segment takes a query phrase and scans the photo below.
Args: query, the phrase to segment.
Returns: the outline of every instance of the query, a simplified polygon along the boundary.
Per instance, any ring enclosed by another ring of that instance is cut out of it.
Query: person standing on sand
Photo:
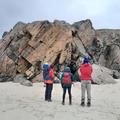
[[[92,71],[92,67],[89,62],[89,57],[86,57],[85,55],[83,62],[83,63],[80,67],[81,78],[80,76],[81,83],[81,106],[85,106],[85,93],[87,90],[87,106],[91,106],[91,83],[92,77],[91,76],[93,69]]]
[[[61,79],[61,82],[63,90],[62,104],[63,106],[65,103],[65,99],[66,91],[68,88],[69,100],[69,105],[72,105],[72,99],[71,90],[73,78],[73,76],[71,72],[69,67],[65,67],[65,68],[60,79]]]
[[[52,100],[51,99],[52,91],[53,87],[54,77],[53,65],[48,66],[50,65],[47,64],[44,64],[43,67],[43,73],[44,83],[46,84],[45,95],[45,101],[51,102]]]

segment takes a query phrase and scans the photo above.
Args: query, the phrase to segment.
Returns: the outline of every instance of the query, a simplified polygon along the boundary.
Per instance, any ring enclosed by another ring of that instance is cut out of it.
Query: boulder
[[[25,81],[20,83],[21,85],[28,86],[28,87],[33,86],[33,83],[27,80]]]
[[[120,72],[119,72],[116,70],[114,70],[113,73],[113,78],[115,79],[119,79],[120,77]]]
[[[96,30],[96,38],[101,42],[103,47],[99,58],[99,63],[102,65],[107,67],[111,69],[118,70],[119,72],[120,68],[120,53],[119,55],[120,49],[120,30],[118,29],[99,29],[101,30]]]
[[[0,74],[0,82],[6,82],[13,81],[13,78],[10,76],[6,74],[2,74],[4,73]]]
[[[31,82],[25,78],[23,74],[20,74],[16,75],[16,76],[13,81],[13,82],[18,83],[22,84],[20,85],[28,86],[32,86],[33,85],[32,82]]]
[[[27,80],[24,76],[23,74],[19,74],[15,76],[13,82],[18,83],[19,83],[23,82]]]
[[[20,22],[16,24],[10,32],[5,35],[4,39],[0,44],[0,54],[1,58],[0,59],[0,63],[4,63],[5,64],[0,64],[1,68],[0,69],[1,74],[3,72],[9,73],[9,72],[17,74],[18,73],[22,74],[26,74],[29,78],[34,77],[38,74],[38,71],[36,67],[36,63],[40,62],[42,63],[46,62],[54,64],[63,64],[69,62],[71,59],[72,49],[74,49],[72,46],[72,41],[73,43],[71,28],[70,24],[69,24],[64,21],[59,21],[57,20],[52,23],[48,21],[39,21],[27,24],[22,23]],[[8,59],[10,62],[14,67],[16,69],[12,69],[13,67],[9,67],[9,69],[6,69],[6,66],[8,66]],[[41,69],[40,65],[38,67]]]
[[[93,69],[92,77],[93,79],[93,83],[100,84],[112,84],[116,83],[116,82],[112,76],[113,76],[113,71],[105,67],[98,65],[94,64],[92,65]]]
[[[99,64],[114,70],[120,71],[120,54],[119,56],[120,48],[120,41],[119,43],[120,35],[120,30],[95,30],[92,25],[92,23],[89,19],[81,21],[77,22],[76,22],[72,25],[64,21],[55,20],[54,22],[44,21],[37,21],[30,23],[26,24],[21,22],[18,22],[10,31],[5,34],[0,42],[0,73],[5,73],[10,76],[14,77],[18,74],[26,74],[27,78],[30,79],[34,79],[42,70],[42,69],[41,65],[46,62],[50,64],[54,64],[54,66],[61,65],[59,66],[64,66],[65,64],[69,64],[72,62],[76,62],[77,65],[81,64],[81,58],[85,55],[89,55],[91,58],[91,62]],[[39,65],[37,64],[40,63]]]

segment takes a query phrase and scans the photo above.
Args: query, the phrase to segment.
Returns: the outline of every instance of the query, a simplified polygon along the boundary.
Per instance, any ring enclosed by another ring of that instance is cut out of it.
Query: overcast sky
[[[55,19],[64,20],[70,23],[77,22],[75,21],[80,21],[86,19],[91,19],[93,24],[93,26],[95,29],[104,28],[120,28],[120,0],[0,0],[0,38],[4,31],[8,31],[19,21],[25,22],[26,23],[34,21],[43,20],[47,20],[52,21]]]

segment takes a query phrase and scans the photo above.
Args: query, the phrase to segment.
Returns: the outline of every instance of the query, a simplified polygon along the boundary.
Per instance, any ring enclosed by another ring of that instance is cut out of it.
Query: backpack
[[[49,75],[53,80],[54,76],[54,72],[51,68],[49,71]]]
[[[63,74],[62,83],[65,84],[71,84],[72,83],[71,78],[71,74],[68,72],[64,72]]]
[[[49,70],[44,70],[43,73],[43,79],[45,80],[49,79]]]
[[[43,67],[43,76],[44,80],[45,80],[49,79],[49,65],[48,64],[44,64]]]

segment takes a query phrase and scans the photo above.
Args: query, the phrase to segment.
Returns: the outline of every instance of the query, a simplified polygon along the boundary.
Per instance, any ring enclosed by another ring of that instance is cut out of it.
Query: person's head
[[[49,64],[48,63],[44,63],[43,66],[43,70],[45,70],[49,69]]]
[[[71,72],[70,67],[65,67],[64,72]]]
[[[53,65],[51,63],[50,65],[50,69],[53,69]]]
[[[85,56],[83,62],[83,64],[88,64],[89,62],[89,57],[87,56]]]

